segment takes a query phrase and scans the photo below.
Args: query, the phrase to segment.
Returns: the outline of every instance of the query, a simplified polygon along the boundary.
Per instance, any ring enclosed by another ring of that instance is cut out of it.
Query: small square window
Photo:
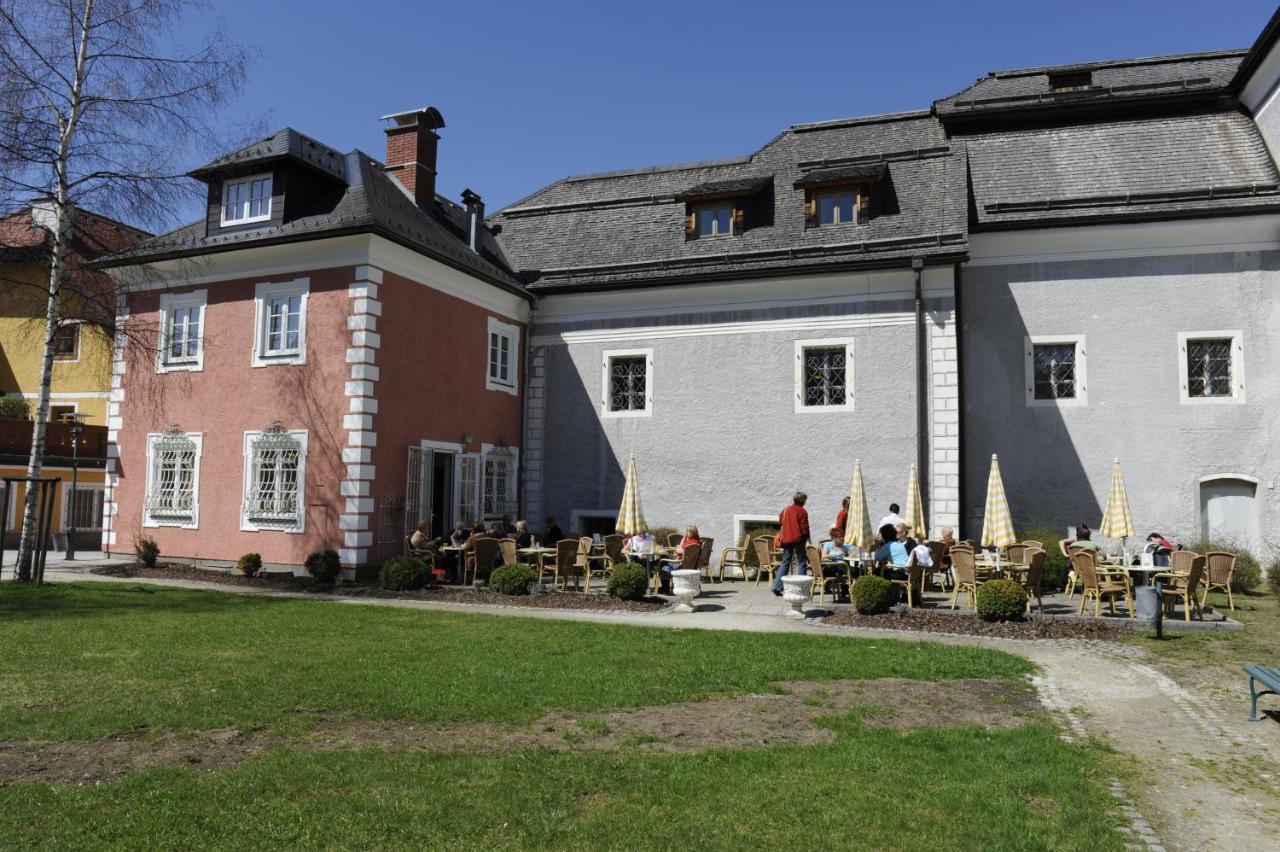
[[[258,284],[256,290],[256,330],[254,342],[253,366],[263,366],[274,364],[303,364],[306,359],[306,318],[310,279],[302,278],[294,281]]]
[[[55,332],[52,342],[54,358],[60,360],[78,360],[78,352],[80,332],[80,323],[63,323]]]
[[[268,220],[271,216],[272,202],[272,186],[273,180],[271,175],[259,175],[253,177],[223,183],[221,224],[225,226]]]
[[[853,405],[852,382],[853,339],[820,339],[795,341],[795,412],[835,412],[852,410]]]
[[[828,226],[854,224],[859,220],[862,202],[861,194],[855,187],[836,191],[822,192],[816,195],[818,222],[819,226]]]
[[[1215,331],[1179,334],[1181,397],[1184,403],[1244,402],[1244,364],[1241,331]]]
[[[733,235],[733,227],[734,207],[729,204],[704,205],[695,210],[697,222],[697,238],[708,238],[728,236]]]
[[[603,358],[603,387],[602,412],[604,417],[646,417],[651,415],[653,386],[652,375],[652,350],[626,350],[605,352]]]
[[[1087,404],[1084,337],[1069,335],[1058,337],[1029,337],[1026,341],[1025,357],[1026,369],[1026,401],[1029,406],[1081,406]]]
[[[486,389],[501,391],[515,395],[518,391],[518,359],[517,346],[519,338],[519,328],[512,324],[505,323],[491,317],[488,322],[485,385]]]

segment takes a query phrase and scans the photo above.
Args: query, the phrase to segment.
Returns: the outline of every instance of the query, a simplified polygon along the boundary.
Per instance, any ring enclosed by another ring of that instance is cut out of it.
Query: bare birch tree
[[[206,5],[185,0],[0,0],[0,213],[38,200],[49,235],[49,266],[43,354],[27,476],[41,476],[54,358],[54,339],[60,325],[67,282],[67,247],[76,235],[77,209],[91,209],[112,217],[148,225],[172,220],[190,186],[178,167],[187,153],[225,135],[214,122],[218,111],[241,88],[249,56],[216,28],[194,45],[185,27],[193,10],[206,11]],[[27,489],[18,558],[20,578],[28,578],[36,546],[37,490]],[[124,331],[112,326],[113,312],[101,318],[114,336]]]

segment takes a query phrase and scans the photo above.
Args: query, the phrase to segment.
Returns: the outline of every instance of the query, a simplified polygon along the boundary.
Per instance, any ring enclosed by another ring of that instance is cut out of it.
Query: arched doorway
[[[1258,508],[1256,499],[1259,480],[1241,475],[1222,475],[1202,478],[1199,482],[1199,530],[1202,536],[1222,541],[1230,541],[1256,552],[1259,542],[1259,527]]]

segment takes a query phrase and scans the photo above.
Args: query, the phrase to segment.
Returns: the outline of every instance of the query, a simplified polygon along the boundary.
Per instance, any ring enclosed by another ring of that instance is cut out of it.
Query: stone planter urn
[[[700,571],[696,569],[678,569],[671,572],[672,588],[674,595],[678,598],[678,602],[674,609],[675,612],[692,613],[695,609],[692,603],[700,591]]]
[[[805,618],[803,605],[811,599],[812,587],[814,576],[807,574],[800,575],[791,574],[782,576],[783,590],[783,597],[788,606],[784,611],[783,616],[801,620]]]

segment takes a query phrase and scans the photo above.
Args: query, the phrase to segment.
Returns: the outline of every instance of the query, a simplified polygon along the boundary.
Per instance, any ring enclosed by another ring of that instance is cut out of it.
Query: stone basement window
[[[307,434],[305,430],[289,431],[278,422],[262,432],[245,432],[245,475],[243,515],[241,528],[247,530],[275,529],[291,532],[301,532],[303,527],[303,493]]]
[[[1083,336],[1037,337],[1027,337],[1025,345],[1026,399],[1028,406],[1077,406],[1087,404],[1086,355]]]
[[[198,525],[199,460],[201,453],[202,435],[185,433],[174,425],[163,434],[148,435],[148,458],[147,487],[144,505],[144,526],[179,526],[194,528]]]
[[[506,392],[515,395],[517,391],[517,372],[519,330],[517,326],[501,322],[491,317],[488,321],[486,372],[485,385],[486,389]]]
[[[271,174],[263,174],[237,180],[224,182],[222,189],[221,226],[238,225],[269,220],[271,216],[273,178]]]
[[[866,224],[869,220],[870,204],[870,188],[869,183],[849,186],[806,189],[805,216],[805,224],[806,228],[861,224]]]
[[[795,342],[795,411],[800,412],[830,412],[849,411],[853,409],[853,339],[817,339]]]
[[[1244,368],[1241,330],[1179,333],[1180,398],[1185,403],[1244,402]]]
[[[650,416],[652,412],[652,400],[653,356],[651,349],[605,351],[603,358],[602,416],[607,417],[641,417]]]

